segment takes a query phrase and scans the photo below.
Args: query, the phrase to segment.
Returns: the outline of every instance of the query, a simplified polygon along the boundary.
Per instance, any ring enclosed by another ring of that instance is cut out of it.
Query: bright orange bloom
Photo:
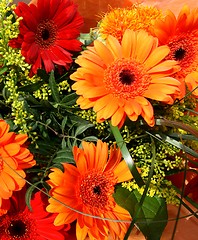
[[[166,46],[158,47],[158,39],[150,36],[144,31],[135,32],[129,29],[125,31],[121,44],[119,43],[117,39],[111,36],[107,37],[106,45],[97,40],[94,43],[94,47],[90,47],[77,58],[76,63],[80,65],[76,72],[71,75],[71,79],[76,81],[72,87],[80,97],[77,101],[82,109],[87,109],[92,107],[97,114],[97,121],[100,122],[110,118],[113,126],[121,126],[124,122],[126,117],[135,122],[140,114],[150,126],[154,126],[153,108],[151,104],[146,98],[148,98],[170,104],[174,103],[171,95],[178,92],[179,81],[170,76],[179,70],[176,60],[164,60],[169,53],[170,49]]]
[[[163,20],[157,20],[154,26],[153,31],[158,38],[161,45],[166,44],[170,47],[170,52],[166,59],[173,59],[178,61],[181,69],[176,75],[176,77],[181,79],[181,82],[190,72],[195,71],[198,65],[198,9],[193,9],[195,10],[190,11],[189,7],[185,5],[181,10],[177,19],[174,14],[170,11],[167,12],[167,17]]]
[[[193,92],[191,93],[196,97],[198,97],[198,72],[196,71],[194,72],[193,72],[187,75],[185,79],[185,82],[189,90]]]
[[[26,175],[23,169],[29,168],[35,165],[36,163],[33,156],[27,148],[23,146],[27,139],[28,138],[26,134],[16,134],[13,132],[9,132],[9,126],[4,120],[0,120],[0,209],[2,205],[5,210],[7,206],[3,206],[6,203],[2,203],[4,200],[9,199],[12,195],[13,191],[17,191],[21,189],[25,184],[25,179],[24,179]],[[4,210],[0,211],[1,212]]]
[[[49,204],[47,208],[47,211],[58,214],[54,222],[55,225],[60,225],[66,223],[70,223],[77,219],[76,228],[77,240],[84,240],[88,234],[91,239],[107,239],[108,233],[116,240],[118,235],[122,240],[127,230],[128,224],[124,222],[114,222],[100,219],[84,215],[83,214],[88,214],[95,216],[117,220],[123,220],[130,221],[130,215],[126,210],[117,205],[113,197],[114,188],[117,183],[130,180],[132,176],[124,160],[121,162],[121,151],[114,146],[110,148],[110,152],[108,157],[108,145],[99,140],[96,146],[92,143],[82,142],[83,150],[75,146],[73,150],[76,167],[72,164],[64,163],[64,173],[59,169],[53,168],[51,173],[49,175],[50,180],[48,182],[51,187],[50,194],[53,198],[49,198]],[[61,202],[83,213],[82,214],[74,211],[66,207],[60,203]]]
[[[133,5],[132,7],[128,8],[120,8],[110,9],[110,11],[106,13],[99,23],[99,32],[102,38],[106,39],[108,35],[111,35],[115,37],[116,37],[120,42],[126,29],[136,30],[140,30],[141,29],[146,31],[149,32],[150,27],[153,25],[156,19],[162,19],[163,17],[161,10],[158,9],[154,7],[145,6],[141,5]]]

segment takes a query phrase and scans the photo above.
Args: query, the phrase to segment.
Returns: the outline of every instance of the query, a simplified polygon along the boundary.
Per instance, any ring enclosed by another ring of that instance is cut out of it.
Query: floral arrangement
[[[33,239],[37,240],[90,239],[128,239],[134,228],[137,235],[141,232],[147,240],[161,239],[169,220],[168,206],[173,205],[177,207],[177,215],[170,239],[174,239],[180,218],[191,217],[197,220],[198,198],[198,72],[198,8],[183,5],[177,15],[169,9],[163,9],[158,6],[151,6],[144,3],[132,3],[127,7],[117,8],[109,7],[109,10],[98,17],[98,24],[90,27],[90,32],[82,33],[83,17],[79,12],[77,4],[70,0],[35,0],[27,4],[21,1],[16,5],[10,0],[1,0],[0,5],[0,173],[0,240],[24,240]],[[189,216],[180,216],[181,207],[189,210]]]

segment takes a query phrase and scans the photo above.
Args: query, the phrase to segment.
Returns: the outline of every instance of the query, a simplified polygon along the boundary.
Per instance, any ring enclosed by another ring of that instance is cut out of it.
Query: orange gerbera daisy
[[[174,14],[170,11],[167,12],[167,17],[163,20],[157,20],[153,28],[154,35],[158,37],[160,45],[165,44],[169,46],[170,52],[166,59],[173,59],[178,61],[180,66],[181,66],[181,70],[175,75],[182,80],[190,73],[193,71],[195,71],[198,65],[198,9],[193,9],[195,10],[190,11],[189,7],[185,5],[181,10],[177,19]]]
[[[106,13],[102,19],[99,24],[99,34],[100,32],[102,38],[106,39],[108,35],[111,35],[115,37],[116,37],[120,42],[126,29],[137,30],[143,29],[149,32],[150,27],[153,25],[156,19],[163,19],[162,11],[154,7],[145,6],[141,5],[133,5],[132,7],[128,8],[118,8],[112,9],[108,12]]]
[[[108,145],[99,140],[96,146],[92,143],[82,142],[83,150],[75,146],[73,150],[76,167],[72,164],[64,163],[64,173],[59,169],[53,168],[52,171],[49,175],[50,180],[48,182],[51,187],[50,193],[53,198],[48,199],[50,204],[47,207],[47,211],[58,214],[54,222],[55,225],[60,225],[66,223],[70,223],[77,219],[76,230],[77,239],[80,240],[86,239],[87,233],[91,239],[107,239],[108,233],[116,240],[118,235],[122,240],[127,230],[128,224],[123,222],[114,222],[83,215],[83,213],[103,218],[118,220],[123,220],[130,221],[130,215],[126,210],[117,205],[113,197],[114,189],[115,185],[120,182],[130,180],[132,176],[124,160],[121,162],[121,151],[114,146],[110,148],[110,153],[108,157]],[[81,212],[82,214],[74,211],[61,204],[61,202]]]
[[[21,189],[25,184],[25,179],[24,179],[26,175],[23,169],[32,167],[36,164],[35,159],[34,161],[33,156],[27,148],[23,146],[27,139],[28,138],[26,134],[16,134],[13,132],[9,132],[9,126],[4,120],[0,120],[0,209],[3,203],[1,202],[5,199],[9,199],[12,195],[13,191],[17,191]]]
[[[97,114],[97,121],[100,122],[110,118],[114,126],[121,126],[127,115],[131,121],[136,121],[140,114],[150,126],[154,126],[153,108],[151,104],[146,98],[164,102],[170,104],[174,103],[171,95],[178,91],[179,81],[170,76],[180,69],[179,68],[176,61],[172,60],[164,61],[165,57],[169,54],[170,49],[166,46],[158,47],[158,39],[148,35],[148,33],[142,30],[137,33],[129,29],[125,31],[121,44],[119,43],[117,39],[111,36],[107,37],[106,45],[97,40],[94,43],[94,47],[90,47],[79,56],[76,61],[80,66],[75,73],[71,74],[71,79],[76,81],[72,87],[80,97],[77,102],[83,110],[92,107]]]

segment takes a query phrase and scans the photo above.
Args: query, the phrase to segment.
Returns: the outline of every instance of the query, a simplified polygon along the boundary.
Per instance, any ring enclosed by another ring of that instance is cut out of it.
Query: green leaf
[[[118,186],[114,195],[115,200],[117,204],[126,209],[130,214],[133,219],[135,219],[135,223],[146,238],[146,239],[151,240],[160,240],[160,238],[162,234],[167,223],[168,217],[166,204],[164,199],[155,196],[153,197],[146,196],[142,205],[140,205],[140,203],[142,196],[136,189],[132,192],[120,186]]]
[[[78,126],[75,132],[75,137],[81,134],[87,130],[87,129],[92,127],[95,125],[91,124],[83,124],[79,126]]]
[[[65,149],[66,147],[66,143],[65,138],[63,138],[61,144],[62,149]]]
[[[156,125],[168,126],[174,128],[179,128],[184,130],[190,133],[196,137],[198,137],[198,131],[194,128],[188,125],[183,123],[184,122],[177,121],[173,121],[165,119],[156,119]]]
[[[54,75],[54,71],[51,71],[49,81],[49,85],[52,92],[52,96],[55,102],[58,103],[60,102],[60,98],[58,89],[55,79]]]
[[[68,118],[69,117],[65,116],[62,121],[61,126],[62,133],[64,133],[65,128]]]
[[[73,154],[71,150],[67,148],[64,149],[60,150],[59,150],[56,155],[56,156],[53,160],[52,162],[55,163],[61,163],[65,162],[70,163],[75,163],[73,156]]]
[[[39,89],[40,89],[40,88],[43,84],[43,82],[39,82],[25,86],[19,88],[19,91],[28,92],[30,93],[35,91]]]
[[[160,139],[165,141],[166,142],[171,144],[175,146],[185,152],[197,158],[198,158],[198,153],[185,145],[178,141],[174,139],[169,137],[170,136],[164,135],[166,134],[158,133],[160,134],[155,134],[153,135]]]
[[[61,105],[71,106],[76,103],[76,101],[78,97],[76,94],[77,93],[72,93],[68,95],[67,95],[61,100],[60,105],[63,106]]]
[[[8,69],[7,67],[2,67],[4,68],[0,68],[0,75],[4,74]]]
[[[97,142],[98,140],[99,139],[95,136],[88,136],[82,139],[84,141]]]

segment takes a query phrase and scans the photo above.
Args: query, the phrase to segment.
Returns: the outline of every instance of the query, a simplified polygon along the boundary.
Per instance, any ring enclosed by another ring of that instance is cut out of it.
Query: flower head
[[[182,80],[190,73],[193,71],[195,71],[198,65],[198,9],[193,9],[195,10],[190,11],[189,7],[185,5],[181,10],[177,18],[171,11],[168,11],[166,16],[164,20],[157,20],[153,28],[154,35],[158,37],[160,45],[166,44],[170,47],[170,52],[167,58],[170,59],[177,60],[181,68],[181,70],[175,75]]]
[[[64,240],[67,234],[64,230],[69,229],[69,225],[61,226],[54,226],[53,222],[56,215],[46,212],[45,208],[47,203],[47,196],[41,192],[37,192],[31,202],[32,211],[31,212],[25,204],[25,191],[24,190],[15,193],[10,200],[11,207],[7,213],[7,214],[0,217],[0,239],[3,240],[27,240],[31,239],[38,240],[53,240],[55,239],[60,240]]]
[[[150,28],[154,23],[156,19],[160,19],[164,18],[160,10],[154,7],[150,7],[141,5],[135,5],[135,3],[132,7],[128,8],[118,8],[112,9],[104,15],[99,24],[99,34],[100,32],[102,38],[106,39],[108,35],[111,35],[115,37],[116,37],[120,42],[126,29],[137,30],[138,30],[142,29],[148,32]]]
[[[4,120],[0,120],[0,209],[3,205],[2,201],[5,199],[9,199],[12,195],[13,191],[17,191],[21,189],[25,184],[25,179],[24,179],[26,175],[23,169],[29,168],[35,165],[36,163],[33,156],[30,152],[24,145],[27,139],[28,138],[26,134],[16,134],[13,132],[9,132],[9,126]]]
[[[80,66],[75,73],[71,74],[71,79],[76,81],[72,87],[80,97],[77,102],[83,110],[92,107],[97,114],[97,118],[98,122],[111,118],[112,125],[121,127],[127,115],[131,121],[136,121],[140,114],[150,126],[154,126],[153,108],[151,104],[146,98],[164,102],[170,104],[174,103],[171,95],[178,91],[179,81],[170,76],[179,69],[175,60],[164,61],[165,57],[169,54],[170,49],[166,46],[157,47],[158,43],[156,38],[149,36],[147,32],[143,31],[135,32],[129,29],[125,31],[121,44],[119,43],[117,39],[111,36],[108,37],[105,45],[97,40],[94,43],[94,47],[90,47],[79,56],[76,61]]]
[[[44,68],[48,72],[54,69],[54,65],[64,66],[67,70],[72,61],[72,56],[71,51],[81,51],[81,43],[76,39],[79,35],[79,30],[83,22],[82,18],[77,11],[77,6],[70,0],[37,0],[36,5],[32,4],[28,5],[22,2],[19,3],[15,11],[18,17],[24,17],[20,22],[20,33],[18,38],[10,41],[10,45],[14,47],[21,46],[21,52],[24,57],[26,62],[32,65],[32,70],[33,74],[37,74],[37,69]]]
[[[109,231],[113,238],[117,236],[123,238],[128,226],[127,224],[123,222],[117,223],[99,219],[94,217],[95,216],[103,218],[107,218],[121,220],[130,220],[130,216],[128,212],[117,205],[112,195],[114,192],[115,185],[120,182],[130,180],[132,176],[125,162],[126,161],[121,161],[121,154],[120,150],[115,148],[115,146],[110,148],[110,153],[108,157],[108,145],[99,140],[96,146],[92,143],[82,142],[83,149],[75,147],[73,151],[76,164],[76,167],[70,164],[64,163],[64,172],[55,168],[51,170],[54,171],[48,175],[50,179],[48,182],[51,187],[50,193],[53,198],[49,198],[49,204],[46,211],[58,213],[54,223],[55,225],[59,225],[72,222],[77,219],[76,229],[77,239],[84,240],[87,234],[92,238],[97,239],[106,239]],[[81,213],[76,212],[59,203],[61,202],[81,212]],[[82,213],[92,215],[93,217],[84,215]]]

